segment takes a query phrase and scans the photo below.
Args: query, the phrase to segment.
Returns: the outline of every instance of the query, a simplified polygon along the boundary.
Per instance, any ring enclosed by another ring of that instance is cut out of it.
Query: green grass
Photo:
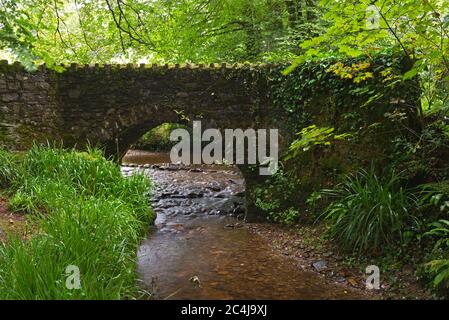
[[[5,188],[9,186],[11,182],[15,177],[16,170],[17,166],[17,156],[14,154],[5,151],[1,149],[0,150],[0,188]]]
[[[373,254],[381,252],[387,246],[397,247],[402,243],[404,233],[414,222],[414,218],[411,212],[417,205],[417,201],[413,195],[400,186],[399,178],[396,174],[392,173],[381,179],[375,173],[362,170],[355,174],[345,176],[342,182],[333,190],[325,190],[323,193],[335,199],[323,214],[330,223],[329,234],[343,249],[359,254]]]
[[[148,195],[150,188],[149,180],[140,174],[124,179],[117,165],[104,159],[100,152],[93,150],[85,153],[38,147],[33,147],[16,166],[5,175],[6,170],[4,165],[0,163],[0,178],[11,175],[15,178],[9,183],[10,204],[11,208],[29,213],[30,224],[33,230],[31,239],[25,241],[13,237],[0,247],[0,299],[130,299],[138,297],[141,292],[137,283],[136,264],[136,251],[147,226],[154,220],[154,215],[149,205]],[[66,287],[66,280],[68,276],[65,271],[70,264],[79,267],[81,288],[71,290]]]

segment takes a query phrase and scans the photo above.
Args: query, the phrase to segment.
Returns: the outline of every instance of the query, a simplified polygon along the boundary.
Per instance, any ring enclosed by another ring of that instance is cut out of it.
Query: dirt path
[[[2,242],[6,241],[8,233],[21,233],[23,238],[27,237],[26,236],[26,218],[23,214],[15,213],[11,212],[8,208],[7,204],[7,200],[3,198],[0,198],[0,241]]]

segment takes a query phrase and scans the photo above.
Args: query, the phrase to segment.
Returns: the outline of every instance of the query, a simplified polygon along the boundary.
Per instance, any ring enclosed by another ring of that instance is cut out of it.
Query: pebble
[[[314,262],[312,265],[314,269],[318,272],[320,272],[326,269],[327,269],[327,262],[323,260],[319,260],[319,261]]]

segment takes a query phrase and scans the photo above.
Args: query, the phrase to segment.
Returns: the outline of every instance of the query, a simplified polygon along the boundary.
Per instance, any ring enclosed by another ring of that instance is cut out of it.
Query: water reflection
[[[300,270],[293,261],[272,251],[262,238],[248,230],[242,221],[244,210],[243,190],[244,182],[236,168],[205,166],[193,169],[161,165],[151,168],[139,168],[123,166],[122,170],[125,175],[131,174],[135,170],[144,170],[156,183],[152,203],[158,215],[155,226],[150,228],[147,239],[142,243],[138,253],[138,270],[147,289],[155,290],[159,298],[178,299],[339,299],[358,298],[352,293],[346,293],[342,287],[328,284],[317,274]],[[134,152],[124,158],[124,163],[153,164],[169,162],[167,154]]]

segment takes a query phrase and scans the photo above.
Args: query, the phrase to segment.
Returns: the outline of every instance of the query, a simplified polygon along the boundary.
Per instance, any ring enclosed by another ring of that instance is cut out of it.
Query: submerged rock
[[[313,268],[318,272],[320,272],[326,269],[327,269],[327,262],[323,260],[319,260],[321,261],[317,261],[312,264]]]
[[[197,198],[201,198],[205,195],[201,192],[190,192],[186,194],[187,197],[192,199]]]

